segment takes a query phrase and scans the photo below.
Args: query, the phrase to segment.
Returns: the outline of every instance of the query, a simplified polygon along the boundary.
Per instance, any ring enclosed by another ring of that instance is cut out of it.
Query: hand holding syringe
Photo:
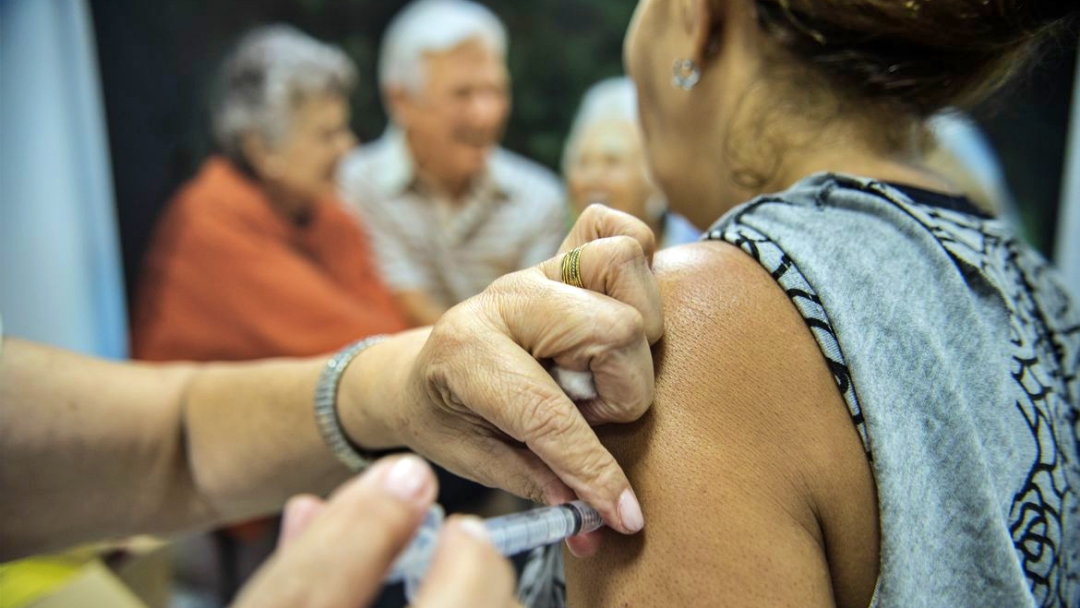
[[[485,520],[484,524],[491,542],[502,555],[511,556],[543,546],[559,542],[572,536],[596,530],[603,525],[600,514],[584,502],[576,501],[562,505],[535,509],[505,516]],[[430,510],[413,540],[394,564],[386,579],[386,583],[405,582],[407,596],[411,602],[430,563],[444,516],[441,506],[435,505]]]

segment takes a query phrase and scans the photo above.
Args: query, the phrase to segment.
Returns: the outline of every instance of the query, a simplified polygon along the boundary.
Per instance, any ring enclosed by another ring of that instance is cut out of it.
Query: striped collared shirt
[[[385,282],[395,291],[421,291],[446,308],[482,291],[490,282],[506,273],[529,267],[554,255],[566,232],[567,207],[561,185],[554,174],[535,163],[499,147],[491,153],[486,172],[476,179],[463,201],[452,203],[432,192],[416,179],[413,162],[402,131],[390,127],[384,137],[351,153],[340,165],[338,183],[342,198],[358,213],[370,234]]]

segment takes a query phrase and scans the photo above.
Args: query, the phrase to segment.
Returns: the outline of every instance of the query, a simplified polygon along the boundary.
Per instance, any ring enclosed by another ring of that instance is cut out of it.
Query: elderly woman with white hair
[[[314,355],[331,351],[366,335],[399,331],[407,327],[375,269],[364,231],[334,197],[334,174],[340,158],[356,144],[349,127],[348,97],[356,82],[356,68],[341,50],[320,42],[291,27],[276,25],[257,29],[244,37],[222,68],[220,96],[213,110],[214,132],[221,154],[211,157],[169,205],[159,223],[145,263],[136,299],[132,332],[134,357],[152,360],[241,360],[265,357]]]
[[[586,93],[572,125],[563,154],[563,172],[567,182],[571,206],[578,215],[590,204],[601,204],[631,214],[646,223],[653,230],[660,248],[691,242],[698,238],[699,230],[683,217],[669,211],[666,200],[649,175],[638,117],[636,90],[628,77],[615,77],[594,84]]]
[[[183,186],[159,220],[136,288],[131,336],[133,357],[144,360],[229,361],[322,355],[370,335],[400,332],[408,327],[375,269],[366,234],[334,196],[334,174],[340,158],[356,144],[349,127],[348,97],[356,82],[356,68],[344,53],[286,25],[261,27],[245,36],[222,66],[218,100],[213,109],[213,129],[220,153],[208,159],[193,179]],[[227,569],[219,593],[229,598],[246,574],[238,564],[258,561],[268,553],[273,528],[269,521],[257,521],[230,528],[218,537]]]

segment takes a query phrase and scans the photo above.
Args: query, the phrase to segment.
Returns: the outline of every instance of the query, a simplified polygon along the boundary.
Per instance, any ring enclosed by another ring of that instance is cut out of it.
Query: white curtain
[[[0,0],[0,308],[5,333],[113,359],[127,356],[125,301],[104,109],[91,17],[86,0]]]
[[[1080,49],[1078,49],[1077,71],[1074,81],[1074,92],[1072,98],[1071,125],[1064,169],[1064,179],[1056,240],[1056,263],[1064,275],[1075,296],[1080,299]]]

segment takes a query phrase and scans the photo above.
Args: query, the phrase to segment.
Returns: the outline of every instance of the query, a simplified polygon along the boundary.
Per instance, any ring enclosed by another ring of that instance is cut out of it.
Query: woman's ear
[[[691,59],[700,66],[704,68],[720,51],[725,24],[732,9],[730,3],[743,0],[684,0],[684,21],[686,28],[690,35],[693,49]]]
[[[246,132],[241,137],[240,146],[243,157],[258,177],[264,180],[271,180],[281,175],[280,159],[270,146],[265,136],[255,132]]]

